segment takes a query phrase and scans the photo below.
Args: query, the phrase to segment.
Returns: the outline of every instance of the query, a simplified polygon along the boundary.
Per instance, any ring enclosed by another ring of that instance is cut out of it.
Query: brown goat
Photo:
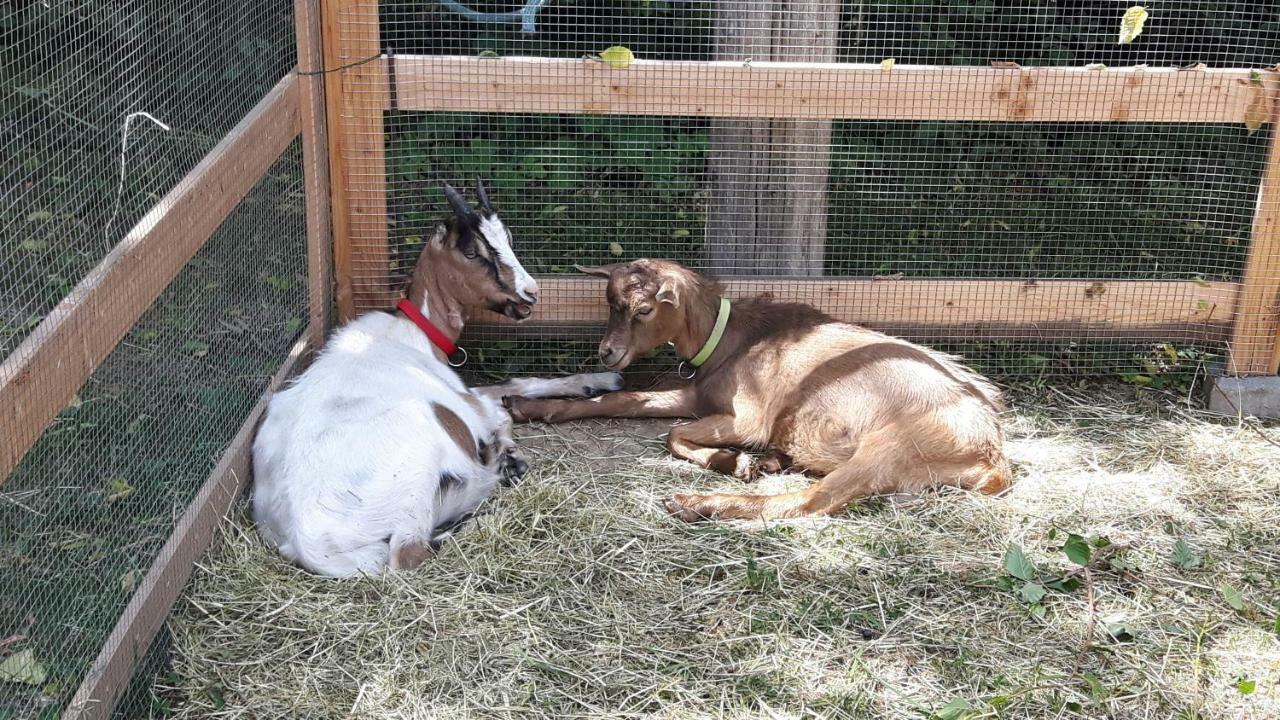
[[[514,419],[558,422],[589,417],[661,417],[698,418],[671,430],[666,444],[673,455],[742,479],[788,466],[823,477],[805,490],[777,495],[742,494],[676,495],[666,504],[673,515],[688,521],[704,518],[776,518],[835,513],[859,497],[914,492],[947,484],[986,493],[999,493],[1010,484],[1010,471],[1003,452],[1002,399],[995,386],[951,357],[890,336],[836,320],[810,306],[756,298],[734,301],[722,339],[691,381],[653,391],[620,391],[585,400],[507,398]],[[720,309],[721,289],[717,284],[671,261],[641,260],[580,271],[608,278],[609,323],[598,353],[608,369],[621,370],[639,356],[669,341],[681,358],[693,358],[709,339]],[[740,448],[770,450],[757,465]]]

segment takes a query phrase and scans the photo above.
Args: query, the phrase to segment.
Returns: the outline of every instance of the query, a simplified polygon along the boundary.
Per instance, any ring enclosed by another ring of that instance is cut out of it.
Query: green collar
[[[696,369],[706,362],[714,352],[724,333],[730,314],[730,301],[726,298],[721,298],[719,309],[715,324],[709,337],[701,349],[687,364]]]

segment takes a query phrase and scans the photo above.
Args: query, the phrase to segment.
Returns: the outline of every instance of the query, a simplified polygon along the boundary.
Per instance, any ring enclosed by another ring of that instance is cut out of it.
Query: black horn
[[[469,205],[466,200],[453,186],[446,182],[443,186],[445,195],[458,218],[466,220],[475,216],[475,212]]]
[[[490,212],[494,212],[494,209],[490,202],[487,191],[481,178],[478,175],[475,180],[475,186],[477,197],[483,209]]]

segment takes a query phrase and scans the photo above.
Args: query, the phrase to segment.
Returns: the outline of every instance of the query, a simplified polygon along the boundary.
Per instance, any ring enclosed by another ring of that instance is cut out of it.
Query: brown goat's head
[[[511,234],[491,204],[482,181],[476,178],[476,191],[481,210],[474,210],[456,189],[446,183],[443,190],[454,212],[443,231],[438,231],[423,249],[413,272],[409,294],[412,302],[420,306],[429,286],[435,286],[462,305],[481,306],[519,321],[527,319],[532,313],[532,307],[538,300],[539,289],[535,280],[525,271],[513,251]]]
[[[605,335],[599,346],[599,356],[604,365],[611,370],[622,370],[635,359],[665,343],[674,341],[685,329],[686,320],[681,308],[686,296],[696,293],[702,282],[696,274],[674,262],[641,259],[630,263],[621,263],[596,267],[575,266],[579,271],[608,279],[606,294],[610,313]]]

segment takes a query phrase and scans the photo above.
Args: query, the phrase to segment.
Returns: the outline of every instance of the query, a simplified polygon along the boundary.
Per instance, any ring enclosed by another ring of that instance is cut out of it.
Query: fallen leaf
[[[1047,593],[1044,587],[1037,583],[1026,583],[1019,589],[1019,596],[1024,602],[1031,603],[1036,603],[1043,599]]]
[[[880,63],[880,67],[883,72],[887,73],[891,72],[895,64],[895,58],[884,58]]]
[[[1104,618],[1104,629],[1115,640],[1121,642],[1132,640],[1136,634],[1135,630],[1130,626],[1122,618],[1114,617]]]
[[[1135,5],[1127,9],[1122,18],[1118,43],[1123,44],[1132,43],[1143,31],[1144,25],[1148,17],[1148,13],[1145,7]]]
[[[39,210],[41,211],[36,211],[30,214],[26,218],[28,222],[40,222],[49,220],[53,218],[53,214],[46,210]]]
[[[634,61],[634,54],[630,49],[624,46],[611,46],[605,50],[600,54],[600,58],[608,65],[613,68],[622,69],[630,66]]]
[[[1199,566],[1201,562],[1201,558],[1192,551],[1183,539],[1178,539],[1175,543],[1170,557],[1171,561],[1177,566],[1186,569],[1190,569]]]
[[[40,252],[46,250],[48,246],[48,241],[36,239],[27,239],[18,244],[18,249],[27,252]]]
[[[1085,70],[1099,71],[1103,71],[1107,69],[1106,65],[1102,63],[1093,63],[1085,65]]]
[[[1072,562],[1078,565],[1085,566],[1089,564],[1092,556],[1092,549],[1085,540],[1084,538],[1076,534],[1072,533],[1068,537],[1063,546],[1062,550]]]
[[[113,477],[109,483],[109,488],[111,492],[105,500],[109,503],[117,502],[126,499],[134,494],[135,489],[125,478],[119,477]]]
[[[1249,695],[1256,691],[1256,682],[1247,678],[1241,677],[1236,681],[1235,686],[1239,693],[1243,695]]]
[[[1012,576],[1027,582],[1031,581],[1034,572],[1034,568],[1032,564],[1026,557],[1022,549],[1018,545],[1010,543],[1004,557],[1004,566],[1007,572]]]
[[[47,670],[40,664],[32,650],[26,649],[13,654],[0,664],[0,682],[20,683],[30,685],[42,686],[47,677]]]
[[[616,256],[620,256],[623,254],[624,250],[623,246],[616,242],[611,242],[609,245],[609,250],[611,255]]]
[[[933,717],[939,720],[960,720],[965,717],[971,709],[971,705],[965,699],[956,699],[949,702],[934,713]]]
[[[210,347],[207,343],[197,340],[190,340],[184,344],[182,349],[188,353],[195,357],[203,357],[209,354]]]
[[[990,64],[992,68],[1001,69],[1021,69],[1021,67],[1018,63],[1010,61],[992,61]]]
[[[1244,123],[1250,136],[1254,134],[1268,118],[1268,111],[1269,107],[1264,87],[1258,84],[1250,84],[1251,98],[1245,112]]]
[[[1228,604],[1236,611],[1243,611],[1245,608],[1243,597],[1243,593],[1239,590],[1228,584],[1219,585],[1219,590]]]

